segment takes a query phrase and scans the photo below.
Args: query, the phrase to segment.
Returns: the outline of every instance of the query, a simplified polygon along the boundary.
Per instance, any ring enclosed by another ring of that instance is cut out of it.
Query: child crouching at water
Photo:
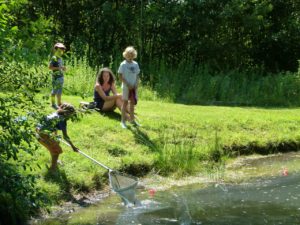
[[[49,150],[52,159],[51,164],[50,170],[55,171],[57,167],[58,158],[62,151],[57,134],[57,130],[61,130],[63,134],[63,138],[67,141],[75,152],[78,152],[78,148],[74,146],[69,137],[67,133],[67,120],[71,119],[76,117],[76,111],[72,104],[64,103],[58,107],[57,111],[47,116],[41,120],[36,129],[38,141],[45,147]]]

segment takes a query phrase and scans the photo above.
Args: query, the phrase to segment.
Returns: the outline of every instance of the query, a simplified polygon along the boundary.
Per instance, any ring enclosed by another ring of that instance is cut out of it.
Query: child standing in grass
[[[49,64],[49,69],[53,71],[52,74],[52,84],[51,99],[51,103],[53,108],[56,109],[61,105],[61,100],[62,90],[64,82],[64,72],[66,68],[63,63],[62,56],[63,55],[66,48],[63,43],[56,43],[53,48],[53,55]],[[57,98],[57,106],[55,103],[55,95]]]
[[[139,76],[140,70],[138,63],[134,60],[137,56],[137,52],[134,47],[130,46],[128,47],[127,47],[123,53],[123,57],[126,59],[120,64],[118,71],[118,74],[119,72],[122,83],[122,97],[123,101],[122,108],[122,112],[121,127],[123,128],[127,128],[126,123],[126,110],[129,102],[130,121],[134,124],[134,125],[139,126],[138,122],[134,120],[134,108],[137,103],[137,92],[139,80]]]
[[[67,120],[72,119],[76,117],[76,110],[71,104],[65,103],[58,107],[57,111],[49,115],[41,120],[36,129],[38,141],[45,147],[49,150],[52,160],[51,164],[50,171],[55,171],[57,167],[58,158],[62,151],[58,138],[57,133],[58,130],[61,130],[63,134],[63,138],[69,143],[74,151],[77,152],[78,148],[74,146],[69,137],[67,133]]]

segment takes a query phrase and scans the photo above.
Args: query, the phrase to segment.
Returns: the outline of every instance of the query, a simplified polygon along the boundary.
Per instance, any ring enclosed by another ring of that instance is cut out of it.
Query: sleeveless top
[[[105,100],[101,98],[101,97],[97,91],[95,87],[94,92],[94,102],[96,102],[96,107],[100,109],[102,109],[102,108],[104,104]],[[111,87],[106,91],[104,91],[105,95],[108,96],[110,95]]]

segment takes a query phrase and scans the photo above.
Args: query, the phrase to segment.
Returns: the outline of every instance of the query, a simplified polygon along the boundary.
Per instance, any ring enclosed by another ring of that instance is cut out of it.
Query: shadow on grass
[[[60,188],[61,189],[63,194],[62,193],[61,198],[65,201],[70,201],[84,207],[85,206],[87,206],[91,204],[84,195],[82,196],[78,199],[75,198],[72,193],[72,186],[68,179],[64,170],[58,168],[58,169],[54,171],[48,170],[46,174],[45,175],[45,180],[48,182],[56,183]]]
[[[71,184],[68,180],[65,171],[58,168],[54,171],[48,170],[46,174],[45,175],[45,180],[48,182],[56,183],[64,193],[63,198],[66,200],[72,200],[73,196],[71,194]]]
[[[146,146],[152,152],[158,152],[159,150],[159,148],[156,143],[152,141],[148,135],[143,131],[139,128],[141,127],[134,126],[134,127],[129,126],[128,129],[129,130],[134,134],[135,142]]]
[[[107,112],[99,112],[99,114],[105,117],[107,117],[111,119],[118,120],[116,121],[121,121],[121,114],[114,111],[109,111]]]

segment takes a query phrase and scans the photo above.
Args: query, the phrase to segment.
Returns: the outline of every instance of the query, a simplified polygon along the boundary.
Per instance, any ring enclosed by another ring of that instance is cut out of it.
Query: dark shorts
[[[104,101],[95,101],[96,105],[96,109],[97,107],[99,110],[103,110],[102,109],[104,105]]]

